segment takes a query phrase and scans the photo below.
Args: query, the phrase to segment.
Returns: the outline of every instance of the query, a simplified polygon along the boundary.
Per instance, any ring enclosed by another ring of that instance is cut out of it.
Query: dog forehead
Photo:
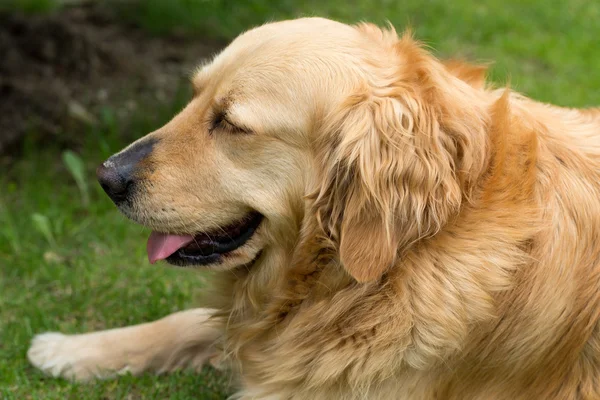
[[[299,19],[277,22],[259,26],[240,35],[211,61],[197,71],[195,80],[205,80],[217,78],[231,77],[235,74],[253,75],[257,78],[264,77],[267,83],[283,74],[287,75],[297,73],[309,74],[313,71],[322,71],[323,66],[341,65],[341,60],[357,56],[353,53],[365,39],[354,27],[334,21],[321,18],[303,18]]]
[[[195,86],[216,104],[226,104],[228,110],[236,114],[250,126],[290,126],[304,131],[312,115],[330,109],[349,93],[365,77],[364,51],[370,51],[369,40],[354,27],[337,22],[320,18],[306,18],[267,24],[244,33],[237,38],[208,64],[199,69],[193,79]]]
[[[310,48],[313,46],[325,47],[338,46],[340,41],[343,42],[349,40],[358,36],[355,28],[346,24],[323,18],[313,18],[302,18],[271,23],[256,27],[238,36],[230,45],[231,49],[246,48],[253,51],[263,48],[275,47],[279,50],[284,49],[291,51],[295,49]]]

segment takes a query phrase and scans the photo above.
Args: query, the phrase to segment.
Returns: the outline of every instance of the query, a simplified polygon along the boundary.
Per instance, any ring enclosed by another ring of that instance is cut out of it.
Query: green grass
[[[203,275],[192,272],[147,264],[143,245],[149,232],[122,217],[94,181],[94,169],[99,162],[134,138],[139,137],[157,127],[179,108],[183,100],[178,98],[173,105],[157,106],[152,119],[145,114],[136,116],[127,132],[122,132],[106,110],[98,127],[88,129],[72,151],[85,163],[78,167],[76,161],[63,162],[63,150],[51,145],[39,147],[34,139],[24,145],[22,156],[0,174],[0,399],[83,399],[144,398],[208,399],[224,397],[226,378],[210,370],[201,375],[182,373],[161,377],[125,377],[118,380],[82,385],[46,378],[27,364],[25,354],[32,334],[50,330],[77,332],[121,326],[156,319],[174,311],[193,306],[193,291],[203,285]],[[158,34],[173,30],[183,31],[189,34],[230,37],[256,23],[299,15],[323,15],[347,21],[367,20],[382,23],[388,19],[400,29],[411,23],[418,36],[444,56],[456,55],[484,61],[496,61],[491,75],[500,84],[509,77],[513,87],[535,98],[569,106],[600,104],[600,23],[600,3],[588,0],[454,1],[438,0],[372,1],[333,1],[279,2],[273,7],[266,1],[235,2],[220,0],[154,0],[141,3],[134,12],[129,8],[119,8],[122,16]],[[10,0],[13,7],[25,4],[28,11],[57,9],[53,0]],[[72,171],[79,169],[82,174],[75,180]],[[5,1],[0,8],[8,8]]]
[[[59,8],[62,3],[57,0],[0,0],[0,11],[5,10],[16,10],[31,14],[42,13],[47,13],[55,10]]]

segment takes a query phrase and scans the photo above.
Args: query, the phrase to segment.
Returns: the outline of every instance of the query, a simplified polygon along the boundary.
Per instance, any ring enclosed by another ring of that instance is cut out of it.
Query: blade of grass
[[[51,223],[48,217],[42,214],[38,213],[32,213],[31,218],[33,225],[38,232],[41,233],[52,247],[56,247],[56,241],[53,234],[52,230]]]
[[[63,151],[62,158],[64,163],[67,169],[70,173],[74,179],[80,192],[82,204],[85,208],[88,208],[90,200],[89,197],[89,191],[85,174],[85,166],[81,158],[76,154],[69,150]]]

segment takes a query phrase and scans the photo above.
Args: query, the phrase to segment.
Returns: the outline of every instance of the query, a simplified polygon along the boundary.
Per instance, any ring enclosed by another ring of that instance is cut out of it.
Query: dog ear
[[[483,159],[470,150],[477,145],[484,151],[484,143],[477,141],[472,126],[482,122],[468,112],[470,99],[463,98],[461,105],[446,107],[442,102],[461,103],[460,94],[449,89],[444,93],[426,93],[422,88],[449,85],[454,81],[441,64],[435,62],[430,72],[424,64],[414,75],[427,83],[412,82],[414,86],[396,82],[388,87],[375,89],[366,83],[329,116],[317,143],[322,175],[321,184],[313,198],[313,210],[323,231],[337,249],[341,263],[350,275],[360,282],[367,282],[379,279],[404,251],[420,239],[434,235],[458,212],[470,179],[466,174],[482,167]],[[457,85],[462,91],[466,85]],[[455,93],[459,98],[450,99]]]
[[[349,273],[360,283],[377,279],[394,263],[398,254],[419,239],[434,234],[460,205],[461,193],[454,171],[453,151],[447,149],[449,144],[429,111],[424,106],[415,113],[398,99],[391,97],[371,98],[366,94],[353,96],[343,107],[346,111],[339,119],[334,142],[328,143],[322,156],[324,179],[315,202],[316,212],[325,230],[338,246],[340,261]]]
[[[451,59],[449,60],[445,60],[443,63],[446,68],[450,73],[473,87],[477,89],[484,89],[486,85],[486,76],[488,68],[488,65],[480,64],[472,64],[461,60]]]

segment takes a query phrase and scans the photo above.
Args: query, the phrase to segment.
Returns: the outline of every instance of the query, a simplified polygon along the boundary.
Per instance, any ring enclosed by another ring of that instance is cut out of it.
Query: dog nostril
[[[125,199],[131,183],[126,177],[124,177],[117,167],[113,164],[104,163],[97,168],[96,172],[99,183],[103,189],[113,201],[121,201]]]
[[[139,163],[150,155],[154,146],[157,141],[151,138],[138,141],[121,152],[114,155],[96,169],[98,181],[103,189],[116,204],[127,199],[136,185],[137,180],[136,173]]]

